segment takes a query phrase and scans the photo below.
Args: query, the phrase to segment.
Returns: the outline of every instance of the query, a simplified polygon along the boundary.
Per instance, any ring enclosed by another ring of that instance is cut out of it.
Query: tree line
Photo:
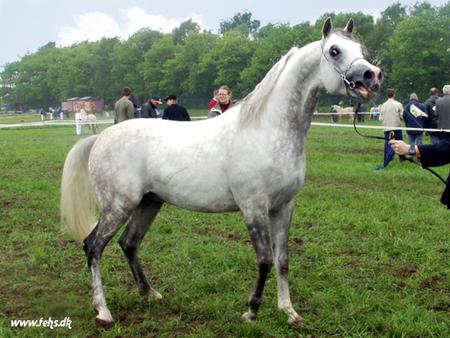
[[[0,74],[0,101],[11,109],[23,110],[38,107],[59,106],[62,101],[72,97],[92,96],[100,98],[110,105],[120,96],[122,86],[130,86],[141,103],[151,95],[164,95],[175,93],[183,98],[184,103],[190,100],[192,106],[204,104],[212,96],[213,89],[225,84],[232,88],[236,97],[243,97],[251,91],[277,60],[293,46],[299,47],[321,38],[322,24],[328,16],[332,17],[334,26],[343,27],[351,16],[355,22],[355,33],[365,44],[371,56],[371,61],[380,66],[385,75],[384,87],[395,87],[401,99],[405,99],[413,90],[421,98],[426,99],[430,87],[441,87],[450,82],[450,2],[442,6],[433,6],[426,2],[408,6],[396,3],[386,8],[378,18],[362,13],[325,13],[313,23],[305,22],[293,25],[269,23],[261,28],[259,21],[252,18],[252,13],[246,11],[221,22],[219,32],[202,31],[197,23],[189,20],[182,23],[170,33],[166,34],[146,28],[142,29],[123,41],[117,38],[104,38],[95,42],[81,42],[68,47],[57,47],[53,41],[39,48],[37,52],[26,55],[17,61],[6,64]],[[384,99],[382,94],[377,100]]]

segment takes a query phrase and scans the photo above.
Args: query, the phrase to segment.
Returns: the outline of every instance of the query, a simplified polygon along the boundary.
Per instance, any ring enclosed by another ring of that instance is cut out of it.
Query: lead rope
[[[359,110],[361,106],[361,101],[358,101],[357,105],[355,109],[353,124],[354,129],[356,133],[362,137],[374,139],[378,139],[386,141],[395,140],[395,136],[394,132],[391,132],[388,138],[363,134],[358,130],[356,125],[356,121],[358,117]],[[427,167],[422,168],[430,172],[434,175],[445,185],[447,185],[447,181],[442,178],[438,173],[431,169]],[[413,157],[405,156],[405,159],[414,164],[420,167],[422,166],[418,163],[419,162],[414,161]]]

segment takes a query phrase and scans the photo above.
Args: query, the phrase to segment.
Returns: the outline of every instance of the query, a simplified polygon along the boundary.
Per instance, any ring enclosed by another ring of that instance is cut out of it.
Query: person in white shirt
[[[375,169],[381,169],[385,168],[394,157],[395,153],[389,145],[389,141],[388,140],[392,138],[396,140],[403,140],[402,129],[396,129],[402,127],[403,115],[403,105],[399,102],[395,100],[395,90],[390,87],[387,91],[388,100],[381,105],[380,110],[380,119],[384,127],[384,135],[386,140],[384,150],[384,162],[382,167],[375,167]],[[404,156],[400,156],[400,160],[404,160]]]
[[[76,131],[76,135],[81,135],[82,129],[82,117],[80,112],[78,110],[75,114],[75,119]]]

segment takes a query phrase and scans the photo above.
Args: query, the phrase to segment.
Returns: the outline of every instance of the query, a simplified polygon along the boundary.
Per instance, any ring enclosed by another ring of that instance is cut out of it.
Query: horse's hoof
[[[163,296],[157,291],[153,289],[149,289],[151,290],[140,290],[140,294],[145,297],[147,297],[158,300],[163,298]]]
[[[241,318],[244,322],[251,323],[255,323],[257,318],[256,314],[250,311],[246,312],[241,316]]]
[[[97,316],[96,319],[97,324],[101,326],[106,327],[112,325],[113,321],[112,319],[106,318],[102,318],[99,316]]]
[[[294,316],[296,317],[290,318],[288,319],[288,323],[291,324],[297,325],[300,324],[304,323],[305,321],[303,317],[299,315]]]
[[[163,298],[163,297],[160,293],[155,290],[151,290],[149,293],[149,297],[151,297],[151,298],[159,300]]]

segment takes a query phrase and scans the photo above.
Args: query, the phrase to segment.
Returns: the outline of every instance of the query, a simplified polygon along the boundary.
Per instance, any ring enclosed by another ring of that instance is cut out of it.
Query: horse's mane
[[[298,47],[293,47],[290,51],[281,58],[269,71],[260,83],[256,86],[254,90],[238,103],[241,105],[239,116],[239,122],[240,126],[244,126],[257,119],[260,114],[263,106],[267,104],[270,94],[274,87],[279,77],[291,56],[298,51]]]

